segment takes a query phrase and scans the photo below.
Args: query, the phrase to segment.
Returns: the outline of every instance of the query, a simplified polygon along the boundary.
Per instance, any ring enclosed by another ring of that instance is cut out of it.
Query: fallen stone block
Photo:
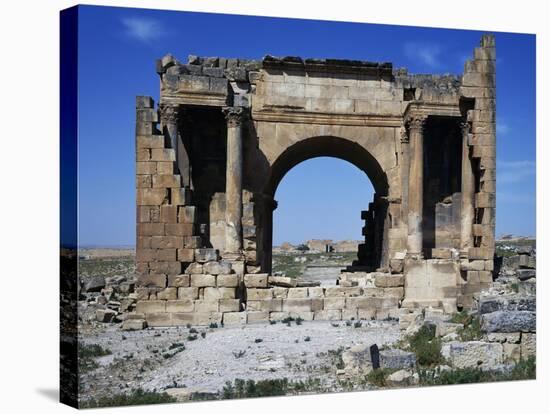
[[[106,285],[105,278],[102,276],[93,276],[85,282],[83,292],[100,292]]]
[[[123,323],[121,329],[124,331],[144,330],[148,325],[144,319],[126,319]]]
[[[111,309],[97,309],[96,312],[96,320],[100,322],[107,323],[112,322],[115,317],[117,314],[117,312]]]
[[[524,281],[532,278],[536,278],[536,270],[534,269],[518,269],[516,272],[517,276],[519,280]]]
[[[380,358],[380,367],[390,369],[413,369],[416,364],[416,357],[415,353],[411,352],[404,351],[399,349],[386,349],[379,352]]]
[[[536,332],[536,313],[531,311],[495,311],[497,312],[488,313],[481,316],[481,329],[486,332],[490,333],[497,332]]]
[[[274,286],[286,287],[290,287],[291,288],[296,287],[296,280],[292,278],[288,277],[280,276],[269,276],[268,279],[268,284]]]
[[[515,294],[513,295],[490,296],[480,297],[478,304],[478,312],[481,314],[491,313],[497,311],[536,311],[536,296],[528,296]]]
[[[489,343],[478,341],[471,341],[469,342],[454,342],[444,343],[442,347],[442,354],[450,363],[455,368],[470,368],[491,369],[503,363],[503,348],[501,343]]]
[[[362,345],[355,345],[348,350],[342,353],[342,361],[344,364],[344,370],[351,375],[365,375],[372,371],[375,368],[379,368],[379,354],[377,344],[364,344]]]

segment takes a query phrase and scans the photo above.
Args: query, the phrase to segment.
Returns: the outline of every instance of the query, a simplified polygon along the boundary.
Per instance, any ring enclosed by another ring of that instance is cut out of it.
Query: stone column
[[[409,186],[408,191],[408,228],[407,249],[409,255],[417,257],[422,257],[423,235],[422,220],[423,222],[423,169],[423,135],[426,116],[412,116],[408,121],[409,128],[410,152]]]
[[[461,195],[461,249],[463,256],[467,257],[468,249],[474,247],[472,231],[474,219],[475,177],[473,171],[470,155],[469,135],[471,127],[469,122],[463,122],[460,124],[462,135],[462,150]]]
[[[225,257],[236,258],[242,256],[242,213],[243,209],[242,202],[243,153],[243,148],[242,125],[245,115],[243,107],[225,107],[223,109],[227,122],[227,150],[226,173],[226,196],[225,217],[226,221],[225,238]]]
[[[410,162],[410,157],[409,138],[407,130],[403,127],[401,130],[401,171],[400,169],[401,175],[402,196],[401,201],[401,222],[403,226],[408,226],[408,197]]]
[[[183,187],[191,188],[191,183],[190,162],[187,150],[183,144],[182,138],[179,133],[179,122],[183,114],[184,109],[180,109],[179,105],[161,104],[159,108],[161,116],[161,122],[164,134],[170,141],[171,148],[175,149],[176,159],[176,167],[174,174],[180,173]]]

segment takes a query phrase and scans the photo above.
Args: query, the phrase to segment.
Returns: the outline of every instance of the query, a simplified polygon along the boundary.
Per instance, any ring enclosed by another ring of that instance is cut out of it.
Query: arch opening
[[[306,139],[298,142],[287,148],[276,160],[272,165],[269,177],[264,188],[263,196],[272,202],[263,203],[264,208],[261,214],[264,218],[262,226],[264,230],[260,240],[259,250],[263,253],[261,263],[263,269],[268,272],[272,272],[273,243],[273,213],[278,203],[275,199],[275,195],[281,182],[288,172],[299,164],[315,158],[324,157],[346,161],[365,173],[368,179],[364,181],[364,186],[353,190],[368,193],[371,189],[372,198],[370,202],[366,201],[364,207],[355,213],[364,221],[360,233],[361,237],[354,258],[350,258],[345,270],[357,270],[372,271],[380,267],[387,262],[387,232],[389,225],[388,206],[387,198],[389,187],[387,177],[377,160],[362,146],[354,142],[341,138],[330,136],[320,136]],[[316,177],[318,181],[322,183],[322,177]],[[340,203],[346,203],[344,198]]]

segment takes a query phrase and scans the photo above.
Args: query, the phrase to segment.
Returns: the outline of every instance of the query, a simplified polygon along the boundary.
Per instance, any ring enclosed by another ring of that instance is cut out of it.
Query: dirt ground
[[[321,391],[353,390],[353,385],[340,380],[338,371],[339,357],[342,351],[356,344],[376,343],[380,346],[396,341],[400,335],[396,322],[376,321],[363,322],[362,327],[347,326],[345,322],[312,322],[293,323],[289,326],[282,323],[209,328],[188,328],[184,327],[159,329],[150,328],[142,331],[124,332],[112,325],[80,336],[81,345],[98,344],[110,351],[110,355],[94,358],[100,366],[81,375],[81,389],[83,401],[139,388],[149,391],[162,391],[176,388],[191,393],[214,393],[222,389],[225,383],[236,379],[255,380],[287,378],[292,381],[319,381]]]

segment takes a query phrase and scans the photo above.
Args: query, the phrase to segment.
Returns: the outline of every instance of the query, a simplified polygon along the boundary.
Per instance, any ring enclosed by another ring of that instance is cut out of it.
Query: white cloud
[[[510,132],[510,127],[506,124],[499,121],[497,121],[496,126],[496,128],[497,134],[504,135],[508,134],[509,130]]]
[[[161,37],[164,33],[162,26],[158,21],[146,18],[131,17],[122,19],[122,25],[123,23],[127,35],[140,41],[145,43],[149,43]]]
[[[434,44],[426,43],[409,42],[404,45],[404,52],[406,56],[410,59],[415,60],[419,60],[423,64],[431,68],[437,67],[441,65],[440,59],[440,55],[442,51],[438,45]]]
[[[527,179],[536,175],[536,165],[535,161],[529,160],[518,160],[516,161],[497,161],[497,182],[500,184],[510,184],[522,182]]]

